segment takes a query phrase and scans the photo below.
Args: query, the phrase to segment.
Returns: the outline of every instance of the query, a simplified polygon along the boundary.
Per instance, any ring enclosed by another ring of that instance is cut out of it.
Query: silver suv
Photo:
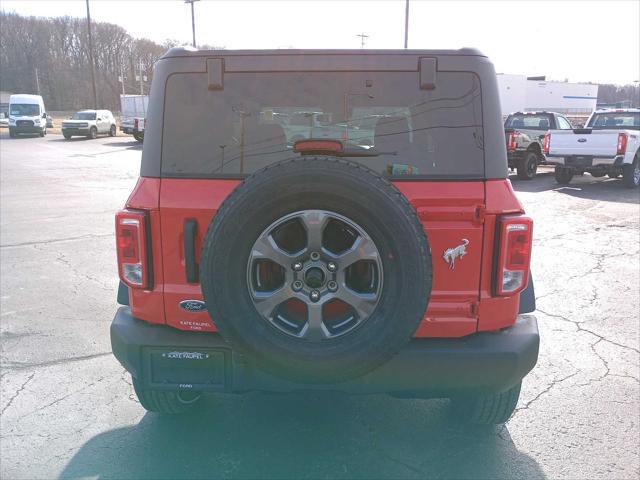
[[[62,121],[62,131],[64,138],[68,140],[73,136],[85,136],[92,139],[97,138],[98,134],[107,134],[112,137],[116,135],[116,123],[113,114],[108,110],[83,110],[75,113],[70,119]]]

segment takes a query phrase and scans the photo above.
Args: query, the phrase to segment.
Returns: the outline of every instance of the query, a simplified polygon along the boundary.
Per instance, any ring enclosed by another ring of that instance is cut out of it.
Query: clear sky
[[[624,84],[640,80],[640,0],[585,0],[508,1],[410,0],[409,48],[446,48],[477,47],[491,58],[498,72],[531,75],[547,75],[547,79]],[[327,0],[323,1],[301,0],[237,0],[233,1],[203,0],[195,4],[197,41],[230,49],[277,48],[360,48],[359,32],[367,34],[365,48],[403,48],[405,0]],[[184,43],[191,43],[191,26],[190,7],[181,0],[90,0],[92,19],[119,24],[135,37],[145,37],[161,43],[169,37]],[[85,0],[56,1],[48,0],[2,0],[1,10],[27,15],[85,17],[86,11]]]

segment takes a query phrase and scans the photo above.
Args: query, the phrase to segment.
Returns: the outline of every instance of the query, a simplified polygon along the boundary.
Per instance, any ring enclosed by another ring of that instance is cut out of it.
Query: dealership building
[[[544,77],[528,77],[523,75],[497,74],[502,112],[505,116],[512,112],[519,111],[538,111],[542,110],[558,112],[570,117],[587,117],[596,107],[598,92],[598,85],[593,84],[546,81]]]

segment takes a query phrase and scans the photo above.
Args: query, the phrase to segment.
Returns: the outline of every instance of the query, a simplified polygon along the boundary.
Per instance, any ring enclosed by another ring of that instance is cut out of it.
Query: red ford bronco
[[[112,352],[131,374],[136,393],[145,409],[162,413],[181,413],[194,406],[203,394],[260,391],[336,390],[356,394],[386,393],[403,398],[450,398],[459,417],[478,424],[506,422],[516,406],[522,380],[537,362],[539,341],[534,300],[529,270],[533,228],[507,179],[507,160],[495,72],[490,61],[476,50],[300,51],[201,51],[179,48],[169,51],[155,64],[139,181],[116,221],[120,305],[111,327]]]

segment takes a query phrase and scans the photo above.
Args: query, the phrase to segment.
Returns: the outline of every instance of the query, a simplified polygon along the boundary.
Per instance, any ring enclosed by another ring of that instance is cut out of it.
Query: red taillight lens
[[[550,144],[551,134],[549,133],[545,133],[543,143],[543,153],[546,154],[544,155],[549,154]]]
[[[499,251],[497,262],[495,285],[495,294],[501,296],[510,296],[520,292],[525,288],[528,281],[531,255],[533,221],[527,216],[506,216],[500,218],[498,231]]]
[[[146,213],[140,211],[124,210],[116,213],[116,237],[118,264],[119,274],[122,281],[128,285],[135,288],[148,288],[149,284],[146,239]]]
[[[507,150],[510,151],[516,150],[518,145],[517,140],[518,135],[519,136],[520,132],[516,131],[510,131],[508,137],[507,146]]]
[[[618,137],[617,148],[617,154],[619,155],[623,155],[627,152],[626,151],[628,140],[628,135],[625,133],[619,133]]]

